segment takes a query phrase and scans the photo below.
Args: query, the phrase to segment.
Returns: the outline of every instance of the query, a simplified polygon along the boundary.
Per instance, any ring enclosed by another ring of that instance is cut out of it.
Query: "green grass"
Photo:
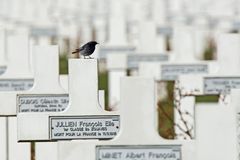
[[[104,90],[105,92],[105,106],[108,106],[108,73],[106,72],[101,72],[103,73],[99,73],[98,78],[98,85],[100,90]],[[108,108],[105,109],[108,110]]]
[[[168,139],[172,139],[175,137],[174,130],[174,126],[173,122],[174,118],[174,96],[173,98],[174,92],[174,82],[163,82],[167,84],[167,98],[158,102],[158,122],[159,134],[164,138]],[[196,103],[206,102],[209,103],[213,102],[217,103],[218,101],[219,96],[215,96],[196,96]]]
[[[174,127],[173,122],[174,106],[173,99],[174,101],[173,92],[174,86],[174,82],[164,82],[167,83],[167,90],[168,94],[166,99],[163,100],[158,102],[158,122],[159,134],[164,138],[169,139],[173,139],[174,137]]]
[[[196,101],[195,99],[196,103],[201,103],[205,102],[210,103],[214,103],[212,102],[217,103],[218,102],[219,96],[215,95],[210,95],[212,96],[196,96]]]
[[[203,55],[203,59],[206,60],[214,60],[215,59],[214,55],[216,51],[216,47],[215,42],[211,39],[208,40],[208,45],[205,50]]]
[[[61,54],[59,61],[60,64],[59,67],[60,74],[68,74],[68,59],[66,54],[62,55]]]

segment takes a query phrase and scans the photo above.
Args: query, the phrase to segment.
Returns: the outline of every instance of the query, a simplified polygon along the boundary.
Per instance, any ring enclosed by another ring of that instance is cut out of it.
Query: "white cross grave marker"
[[[98,58],[102,59],[106,59],[107,55],[107,54],[112,53],[116,54],[115,53],[123,54],[127,52],[130,52],[135,50],[135,47],[131,45],[128,44],[127,38],[126,27],[126,23],[124,17],[123,10],[123,6],[124,2],[122,1],[110,1],[111,11],[109,23],[109,38],[106,44],[105,44],[99,48]]]
[[[236,125],[237,127],[236,126],[237,132],[236,130],[237,134],[237,142],[238,156],[239,159],[240,155],[240,151],[239,153],[240,145],[240,112],[239,101],[240,93],[239,95],[240,91],[239,93],[240,90],[238,89],[232,89],[231,92],[230,97],[231,95],[231,101],[230,105],[229,103],[230,107],[234,107],[234,108],[236,112],[235,114],[237,123]]]
[[[4,73],[6,70],[7,65],[6,58],[6,31],[0,27],[0,46],[1,44],[0,51],[0,75]]]
[[[96,159],[164,159],[168,158],[169,159],[178,160],[182,159],[187,160],[194,159],[194,145],[193,141],[165,140],[159,136],[156,127],[156,107],[154,81],[150,78],[129,77],[127,78],[122,78],[121,85],[121,101],[120,105],[121,127],[120,131],[114,139],[107,141],[92,141],[88,140],[84,141],[71,141],[59,142],[59,160],[73,160],[79,158],[87,160]]]
[[[144,62],[140,63],[139,68],[139,74],[143,76],[154,77],[156,81],[173,81],[177,80],[178,76],[181,75],[186,75],[191,74],[195,75],[200,74],[204,74],[213,73],[217,71],[216,63],[212,62],[196,61],[194,57],[193,29],[189,28],[190,27],[177,26],[174,31],[173,44],[174,53],[173,57],[176,57],[172,61],[159,63],[160,62]],[[177,124],[181,123],[182,120],[180,120],[182,117],[179,117],[178,110],[177,111],[175,107],[174,121],[173,123]],[[179,128],[175,126],[175,132],[178,138],[178,132],[181,132]],[[191,104],[193,103],[192,99],[189,99],[185,102]],[[191,118],[185,117],[183,118],[188,120],[193,118]],[[193,135],[193,132],[191,132],[191,135]]]
[[[234,160],[238,160],[239,148],[237,147],[238,139],[237,124],[238,126],[236,109],[239,104],[237,105],[225,105],[220,106],[217,104],[206,104],[196,105],[195,110],[196,138],[196,150],[197,160],[214,160],[212,159],[224,160],[229,159]],[[238,97],[239,100],[239,94]]]
[[[183,75],[179,77],[177,81],[176,86],[177,93],[179,93],[177,98],[179,103],[178,107],[182,109],[184,113],[185,111],[193,115],[193,111],[195,104],[195,96],[204,95],[220,95],[219,100],[220,104],[224,105],[224,106],[228,104],[230,100],[229,94],[231,89],[235,89],[240,87],[240,76],[239,72],[240,60],[239,53],[240,49],[239,45],[240,39],[238,34],[222,34],[219,38],[217,42],[218,58],[219,67],[218,71],[213,74],[211,72],[209,75],[205,74],[199,75]],[[187,99],[192,99],[193,104],[187,104],[185,103]],[[193,124],[192,117],[190,116],[188,120],[192,127]]]
[[[6,72],[1,76],[0,81],[0,91],[5,91],[0,93],[1,104],[0,111],[0,115],[5,116],[16,115],[16,100],[15,102],[17,92],[21,92],[22,91],[31,89],[33,85],[33,76],[31,72],[30,66],[29,55],[28,36],[18,35],[16,36],[9,36],[7,44],[8,52],[8,63]]]
[[[34,85],[31,90],[17,95],[17,106],[18,112],[30,113],[31,112],[59,112],[63,111],[67,108],[69,99],[67,89],[68,87],[67,76],[59,76],[59,57],[58,46],[34,46],[33,49],[34,81]],[[57,143],[36,143],[36,149],[35,151],[37,160],[42,160],[46,157],[51,157],[56,159],[57,151]],[[101,98],[99,99],[104,99],[104,96],[101,90]],[[48,150],[52,150],[49,154]],[[66,89],[61,88],[65,87]],[[60,85],[59,79],[61,83]]]
[[[156,34],[156,27],[154,23],[150,22],[143,22],[142,25],[142,29],[140,32],[140,40],[139,45],[137,48],[136,52],[131,52],[124,54],[108,54],[107,57],[107,64],[109,88],[109,108],[115,110],[119,107],[120,95],[120,78],[126,76],[127,74],[127,69],[131,70],[132,74],[134,74],[134,72],[138,72],[138,69],[139,63],[144,62],[161,62],[170,60],[169,55],[168,55],[162,51],[157,50],[157,46],[158,46],[156,39],[157,39]]]
[[[12,103],[16,98],[16,92],[20,90],[26,90],[31,88],[33,83],[33,77],[30,69],[28,41],[28,37],[24,35],[11,35],[7,37],[7,53],[8,51],[7,60],[7,69],[5,73],[0,77],[1,103],[0,112],[1,116],[11,116],[16,112],[16,108]],[[15,159],[15,155],[19,160],[23,159],[25,160],[30,159],[30,144],[28,143],[18,144],[16,140],[17,136],[16,131],[16,118],[10,117],[5,119],[5,125],[2,126],[1,134],[5,135],[3,142],[7,142],[3,145],[6,145],[2,151],[6,153],[0,154],[2,159]]]
[[[68,108],[64,111],[59,113],[52,113],[48,112],[44,113],[18,113],[18,140],[21,141],[33,141],[31,140],[40,141],[62,140],[83,139],[87,139],[91,138],[100,139],[107,139],[111,138],[116,135],[119,129],[119,116],[115,114],[104,111],[99,107],[97,69],[97,60],[91,59],[70,59],[69,62],[69,104]],[[106,130],[98,132],[96,132],[99,128],[99,123],[103,123]],[[92,126],[95,130],[90,130],[88,125],[93,123],[97,125]],[[112,123],[116,126],[114,127],[106,125],[109,123]],[[34,125],[37,123],[39,124],[38,126]],[[69,127],[73,127],[70,131]]]

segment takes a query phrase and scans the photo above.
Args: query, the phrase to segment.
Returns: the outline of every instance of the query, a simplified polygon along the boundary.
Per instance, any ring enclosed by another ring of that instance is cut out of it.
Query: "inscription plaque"
[[[171,35],[173,31],[172,28],[168,27],[158,27],[157,30],[157,34],[164,35]]]
[[[217,94],[229,94],[231,89],[235,89],[240,88],[240,77],[205,77],[204,80],[204,94],[216,95]]]
[[[155,159],[162,160],[181,160],[181,146],[179,145],[112,145],[110,146],[96,146],[96,160],[114,160],[112,159],[119,160],[127,160],[125,159],[132,160],[157,160]]]
[[[141,62],[158,62],[167,61],[168,59],[168,55],[164,54],[129,54],[127,60],[128,68],[133,69],[134,69],[138,68],[138,64]]]
[[[93,115],[89,116],[72,116],[58,117],[50,117],[50,139],[55,140],[60,140],[85,139],[110,139],[116,136],[119,131],[120,125],[120,119],[118,115]]]
[[[161,76],[162,74],[162,80],[166,80],[168,81],[172,80],[172,81],[177,79],[179,75],[194,74],[203,74],[208,73],[208,65],[202,64],[191,64],[187,65],[183,64],[178,64],[180,65],[162,65]]]
[[[28,94],[30,95],[24,94],[19,94],[21,95],[17,95],[17,100],[18,112],[59,112],[63,111],[68,107],[69,99],[68,94]]]
[[[32,36],[55,36],[59,33],[57,33],[57,29],[55,28],[46,28],[35,27],[31,28],[30,32]]]
[[[0,79],[0,91],[21,91],[28,90],[33,87],[34,80],[32,79]]]
[[[105,59],[107,56],[107,54],[112,53],[110,54],[114,53],[119,54],[117,53],[124,54],[128,52],[133,52],[135,49],[135,47],[127,46],[113,46],[111,47],[102,47],[99,51],[99,58],[101,59]]]

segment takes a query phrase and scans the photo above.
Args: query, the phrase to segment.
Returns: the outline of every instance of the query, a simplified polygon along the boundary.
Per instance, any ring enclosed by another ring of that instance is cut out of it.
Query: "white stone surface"
[[[157,62],[142,62],[141,64],[140,62],[139,69],[139,75],[141,76],[150,77],[154,77],[156,79],[160,80],[161,74],[160,74],[161,72],[160,67],[161,63]]]
[[[125,7],[125,2],[127,1],[109,1],[108,6],[109,4],[110,9],[109,13],[109,19],[107,22],[107,29],[108,27],[107,33],[108,37],[106,41],[99,47],[98,57],[101,59],[105,59],[107,54],[110,53],[118,53],[120,54],[125,53],[131,51],[132,51],[136,48],[128,41],[127,26],[127,22],[126,22],[124,10],[126,6]]]
[[[59,71],[58,56],[59,52],[58,51],[58,46],[35,46],[33,49],[34,66],[35,76],[35,84],[32,90],[24,93],[25,94],[33,94],[31,95],[43,93],[46,94],[63,94],[67,93],[68,89],[68,75],[58,75]],[[55,142],[48,143],[48,142],[43,143],[38,141],[35,145],[36,160],[43,160],[48,159],[57,160],[57,143]],[[104,106],[104,92],[100,90],[100,104]],[[43,77],[47,77],[46,79]],[[60,83],[59,85],[59,81],[60,79]],[[48,67],[51,66],[51,68]],[[64,89],[61,88],[63,87]]]
[[[239,43],[240,39],[238,34],[221,34],[218,38],[217,45],[218,61],[217,66],[217,70],[214,72],[209,72],[209,75],[205,74],[206,75],[184,75],[179,77],[178,82],[178,87],[180,90],[181,95],[180,102],[181,103],[198,95],[210,95],[214,92],[219,92],[214,94],[220,95],[219,104],[225,105],[229,104],[230,99],[229,97],[229,93],[221,90],[224,85],[229,87],[229,89],[234,88],[239,88],[236,82],[240,75],[238,70],[240,63],[240,58],[239,51],[240,53]],[[193,109],[195,104],[191,99],[188,104],[181,104],[180,108],[187,111],[193,115],[194,115]],[[212,78],[219,79],[224,79],[224,82],[220,83],[215,80],[215,82],[210,84],[206,84],[206,79],[214,79]],[[209,92],[210,90],[206,90],[206,85],[213,87],[211,93]],[[190,116],[188,122],[193,124]],[[235,79],[231,81],[227,82],[227,79]]]
[[[50,38],[52,37],[41,36],[43,37],[39,37],[38,40],[38,45],[50,45],[51,43],[51,39]]]
[[[31,144],[28,142],[22,143],[18,143],[17,140],[17,118],[15,117],[9,117],[8,120],[8,155],[9,160],[30,160],[31,158]]]
[[[238,157],[240,157],[240,151],[239,153],[240,145],[240,131],[239,133],[240,129],[240,117],[239,110],[240,112],[239,102],[240,92],[239,92],[240,90],[238,89],[232,89],[231,94],[230,96],[231,100],[230,106],[235,108],[235,114],[237,122],[237,145],[238,153]]]
[[[67,91],[68,91],[68,84],[69,86],[68,81],[68,75],[60,75],[60,83],[64,90]],[[103,90],[99,90],[98,95],[99,93],[99,103],[101,107],[101,108],[105,108],[105,91]]]
[[[179,77],[178,86],[179,90],[180,88],[181,98],[179,99],[180,105],[179,107],[184,111],[187,111],[192,116],[188,116],[187,120],[190,126],[193,126],[193,130],[195,130],[194,122],[193,124],[192,121],[192,117],[194,117],[194,111],[193,111],[195,107],[195,96],[204,95],[220,95],[218,105],[222,105],[224,106],[228,105],[231,100],[230,99],[228,91],[224,90],[222,92],[222,88],[225,86],[229,86],[229,90],[231,90],[231,88],[240,88],[237,84],[237,80],[228,81],[227,79],[240,79],[239,74],[238,76],[236,75],[222,76],[218,74],[217,75],[213,75],[209,74],[211,75],[195,75],[187,76],[187,75]],[[211,78],[219,79],[223,79],[222,83],[221,81],[217,82],[217,80],[213,80],[216,82],[210,84],[206,84],[205,82],[206,80],[204,79],[213,79]],[[210,89],[206,90],[205,87],[207,85],[213,87],[210,91]],[[183,102],[187,102],[187,104],[185,103]]]
[[[156,38],[156,50],[160,51],[162,53],[166,53],[167,51],[167,45],[166,47],[167,42],[165,41],[167,41],[165,36],[161,35],[158,35]]]
[[[191,75],[192,79],[188,79],[188,81],[184,81],[187,88],[188,87],[192,86],[190,85],[195,85],[199,84],[197,80],[198,80],[197,77],[201,77],[200,75],[211,73],[216,73],[218,68],[218,67],[215,62],[211,62],[200,61],[196,62],[165,62],[161,63],[157,62],[144,62],[140,63],[139,68],[139,75],[141,76],[152,77],[157,81],[173,81],[178,80],[179,77],[183,77],[180,75]],[[180,104],[181,105],[177,106],[183,113],[186,111],[190,114],[185,114],[184,113],[183,118],[187,121],[187,127],[182,120],[181,114],[179,114],[179,112],[175,107],[174,114],[174,121],[175,123],[180,125],[182,129],[186,130],[188,128],[192,128],[194,123],[193,122],[192,116],[194,115],[194,111],[192,105],[193,105],[195,101],[194,97],[180,97]],[[185,133],[181,134],[183,132],[178,128],[180,127],[175,126],[175,130],[176,136],[179,139],[187,138],[188,139],[194,137],[194,133],[192,129],[191,133],[191,137],[185,135]],[[180,88],[180,93],[182,93],[182,85],[178,83],[178,88]],[[194,66],[200,67],[201,68],[196,70],[195,71]],[[166,69],[167,67],[171,67],[172,66],[175,68],[171,69]],[[176,92],[178,93],[179,92],[175,90],[175,99],[176,97]],[[183,83],[181,79],[179,83]],[[203,89],[198,87],[198,89]],[[183,69],[183,68],[187,68],[188,69]]]
[[[35,63],[34,62],[35,74],[35,78],[36,82],[32,90],[28,92],[25,92],[25,94],[37,94],[42,93],[47,94],[51,93],[58,94],[66,93],[61,87],[68,89],[68,76],[66,75],[62,75],[60,76],[60,80],[61,86],[60,86],[58,77],[58,47],[56,46],[35,46],[34,49],[33,55]],[[57,154],[58,152],[57,147],[57,143],[46,143],[38,142],[34,144],[36,145],[36,147],[35,151],[36,155],[36,160],[43,160],[47,158],[56,159],[57,159]],[[104,107],[104,92],[100,90],[99,94],[100,100],[100,105]],[[49,69],[50,64],[51,65],[51,69]],[[47,79],[43,78],[45,77],[49,77]]]
[[[105,91],[103,90],[99,90],[98,94],[99,98],[99,104],[102,109],[105,109]]]
[[[0,65],[3,66],[1,65],[5,66],[7,62],[6,61],[6,55],[7,57],[6,52],[6,33],[5,29],[4,29],[0,27],[0,47],[1,45],[0,50]]]
[[[66,75],[59,76],[59,55],[58,46],[34,46],[33,49],[33,56],[34,78],[34,87],[29,91],[25,92],[21,94],[29,94],[33,95],[40,94],[65,94],[67,93],[68,83],[68,76]],[[35,152],[36,160],[41,160],[48,159],[57,160],[57,147],[56,142],[52,143],[35,143]],[[62,88],[66,88],[66,90],[64,89]]]
[[[127,68],[127,54],[108,54],[107,56],[107,60],[106,62],[108,63],[106,63],[108,71],[109,70],[126,70]]]
[[[33,55],[34,75],[34,85],[30,92],[33,93],[43,94],[44,93],[55,93],[53,94],[62,93],[66,93],[60,84],[59,71],[59,55],[58,46],[35,46],[33,49]]]
[[[54,160],[58,160],[58,147],[57,143],[59,142],[38,142],[36,143],[35,144],[35,159],[38,160],[48,160],[46,159]]]
[[[239,55],[240,49],[240,35],[238,34],[231,34],[227,33],[229,34],[221,34],[218,36],[217,43],[217,59],[219,63],[220,67],[219,74],[228,75],[240,74],[239,67],[240,69],[240,53]]]
[[[209,43],[212,37],[211,38],[211,34],[209,24],[210,23],[207,19],[206,17],[199,15],[201,16],[195,17],[193,24],[194,33],[195,49],[195,56],[196,58],[201,60],[204,59],[204,50],[205,52],[208,46],[209,48]]]
[[[64,90],[68,91],[68,75],[66,74],[61,74],[60,77],[60,83]]]
[[[109,96],[109,107],[114,110],[118,109],[119,108],[120,96],[120,81],[121,77],[123,77],[127,75],[126,70],[114,70],[116,71],[112,70],[114,71],[109,71],[108,74],[108,80]]]
[[[196,121],[196,141],[197,149],[196,151],[197,159],[211,160],[213,159],[224,160],[229,159],[236,160],[238,159],[237,138],[237,130],[236,111],[234,107],[230,105],[228,106],[223,106],[215,104],[211,105],[207,104],[200,104],[196,106],[196,113],[195,117]]]
[[[7,43],[8,59],[7,68],[6,72],[2,75],[0,79],[2,80],[6,80],[23,79],[21,80],[29,79],[33,79],[33,76],[31,72],[30,64],[29,47],[28,42],[29,44],[28,37],[24,35],[12,35],[7,38]],[[7,92],[1,92],[0,94],[1,104],[0,111],[0,115],[16,115],[16,100],[16,96],[17,92],[15,91],[9,91]]]
[[[31,77],[30,65],[29,60],[28,41],[28,37],[23,35],[11,35],[6,38],[3,32],[1,35],[1,40],[7,41],[2,44],[7,46],[1,47],[1,54],[2,60],[3,64],[6,56],[6,51],[8,51],[7,57],[8,59],[7,63],[7,70],[1,77],[1,79],[9,79],[22,78],[22,79]],[[15,160],[17,159],[22,160],[30,160],[30,143],[17,144],[16,118],[12,117],[8,118],[1,117],[1,143],[0,147],[1,147],[0,159],[6,160],[4,159]],[[8,100],[7,111],[2,108],[0,110],[3,115],[8,114],[13,114],[8,112],[9,111],[8,108],[11,108]],[[6,96],[8,92],[2,92],[2,95]],[[16,109],[13,105],[12,108]],[[15,96],[14,100],[17,98]],[[2,103],[2,107],[3,105],[5,103]]]
[[[18,77],[24,77],[29,78],[27,77],[32,77],[30,65],[30,61],[29,54],[30,56],[29,47],[29,41],[28,36],[18,34],[20,35],[9,35],[7,38],[7,65],[8,67],[4,75],[2,75],[3,78]]]
[[[167,10],[168,12],[167,1],[165,0],[153,0],[152,4],[153,6],[153,18],[156,23],[156,24],[161,25],[166,25],[167,23]]]
[[[182,93],[185,94],[190,93],[194,91],[194,94],[203,94],[204,77],[238,77],[239,75],[240,56],[239,54],[240,50],[239,45],[239,35],[237,34],[222,34],[219,38],[217,42],[218,54],[218,63],[216,63],[214,68],[215,72],[212,72],[209,76],[207,75],[197,75],[199,76],[193,75],[188,75],[180,76],[179,81],[180,86],[182,89]]]
[[[107,56],[107,60],[108,78],[108,90],[109,94],[108,98],[109,106],[111,109],[115,110],[119,107],[120,93],[120,78],[126,76],[127,74],[127,70],[126,72],[127,66],[127,54],[108,54]]]
[[[111,10],[111,14],[109,22],[109,37],[108,44],[111,45],[127,45],[126,25],[125,18],[124,20],[123,8],[124,2],[116,1],[110,1]]]
[[[44,64],[41,69],[40,67],[39,69],[44,71],[48,71],[47,67],[51,65],[51,67],[55,68],[53,72],[57,71],[55,69],[59,70],[58,69],[58,51],[57,46],[49,46],[47,47],[39,47],[35,48],[35,52],[36,51],[38,52],[34,54],[40,54],[45,60],[41,62]],[[44,160],[46,159],[57,160],[57,142],[36,142],[35,145],[35,154],[36,160]],[[62,88],[66,91],[68,90],[68,76],[66,75],[60,75],[60,83]],[[51,63],[48,65],[46,65],[46,60],[45,62],[47,56],[49,58],[47,58]],[[53,54],[54,56],[50,58],[48,55],[50,54]],[[35,61],[37,60],[41,61],[41,59],[39,59],[36,57]],[[50,76],[57,76],[54,74],[50,74]],[[55,64],[52,64],[52,62],[55,62]],[[34,92],[34,89],[31,91]],[[50,77],[47,78],[51,79]],[[48,88],[51,89],[51,87]],[[36,91],[35,91],[36,93],[38,92]],[[45,52],[44,49],[44,48],[45,48]],[[36,72],[38,72],[37,70]],[[41,83],[40,81],[39,83]],[[35,64],[36,66],[36,63]]]
[[[233,0],[223,0],[219,1],[215,0],[211,1],[212,2],[205,0],[200,0],[202,1],[197,1],[195,2],[196,10],[197,13],[204,13],[214,17],[226,17],[233,16],[234,14],[236,2]],[[224,12],[221,11],[225,10],[224,11]]]
[[[0,117],[0,159],[5,160],[6,160],[7,156],[8,156],[7,151],[7,137],[8,139],[7,132],[7,118],[5,117]]]
[[[149,49],[142,49],[136,52],[132,53],[131,52],[124,54],[108,54],[107,57],[107,63],[108,77],[109,103],[109,107],[115,110],[119,107],[120,95],[120,78],[126,76],[127,76],[127,69],[132,70],[130,71],[137,70],[138,71],[139,64],[142,62],[155,62],[168,61],[169,57],[168,55],[161,53],[160,55],[159,52],[155,52],[151,49],[148,47],[152,48],[146,44],[143,46]]]
[[[139,44],[138,44],[136,52],[151,53],[157,53],[160,51],[158,50],[157,49],[157,45],[158,47],[157,40],[157,29],[156,24],[152,21],[144,21],[140,23],[139,36]],[[160,45],[162,45],[161,43]]]
[[[70,100],[68,109],[63,112],[59,113],[24,113],[18,113],[17,118],[18,116],[18,140],[21,141],[26,140],[24,141],[35,140],[49,140],[49,116],[69,116],[92,115],[114,115],[114,113],[105,112],[99,107],[98,88],[97,64],[97,60],[93,59],[70,59],[69,62],[69,102]],[[40,124],[38,126],[34,125],[36,123]]]
[[[96,159],[96,146],[101,145],[140,145],[176,145],[182,144],[182,158],[185,160],[195,159],[194,156],[194,144],[192,141],[186,142],[188,141],[165,140],[160,137],[157,132],[156,123],[156,108],[154,83],[153,79],[143,78],[129,78],[123,78],[121,82],[121,100],[120,104],[121,124],[121,130],[118,136],[113,139],[109,141],[99,141],[97,142],[93,140],[81,141],[70,141],[72,142],[65,141],[59,142],[59,160],[73,160],[80,156],[85,160]],[[136,125],[136,121],[140,125]]]
[[[173,51],[175,55],[175,61],[180,62],[191,62],[195,60],[196,59],[194,56],[195,48],[194,39],[194,35],[193,28],[189,27],[190,26],[177,25],[173,27]]]

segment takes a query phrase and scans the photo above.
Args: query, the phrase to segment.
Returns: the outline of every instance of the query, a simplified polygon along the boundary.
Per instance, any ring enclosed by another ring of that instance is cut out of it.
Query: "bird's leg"
[[[93,59],[93,57],[89,56],[89,59]]]
[[[83,56],[84,58],[85,60],[85,56]]]

